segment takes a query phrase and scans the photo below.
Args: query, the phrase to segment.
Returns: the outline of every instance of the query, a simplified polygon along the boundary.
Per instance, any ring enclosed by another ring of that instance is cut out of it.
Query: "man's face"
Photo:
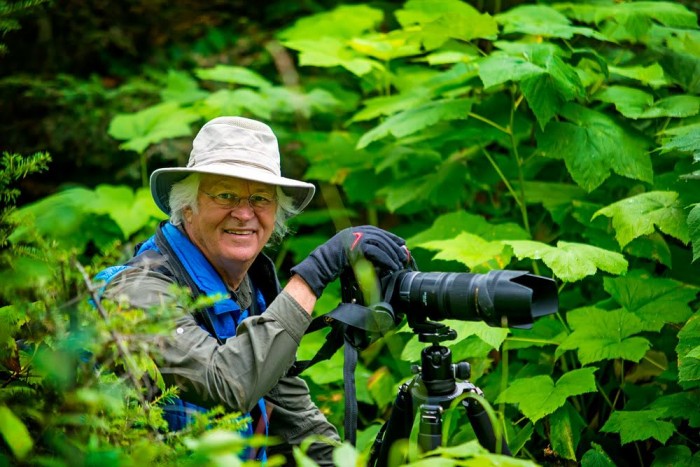
[[[230,177],[211,175],[202,175],[198,195],[199,210],[196,214],[189,208],[185,208],[185,228],[191,239],[222,275],[236,274],[247,269],[266,244],[273,232],[277,206],[274,186]],[[253,194],[252,201],[248,201]]]

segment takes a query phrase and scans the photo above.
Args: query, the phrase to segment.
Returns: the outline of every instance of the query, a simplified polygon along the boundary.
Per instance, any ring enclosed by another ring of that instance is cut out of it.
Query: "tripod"
[[[432,344],[421,351],[421,366],[413,368],[416,375],[410,382],[404,384],[400,387],[389,419],[382,427],[375,440],[370,452],[368,466],[383,467],[388,465],[390,449],[396,441],[410,438],[415,414],[419,415],[418,445],[422,452],[430,451],[442,445],[442,413],[456,399],[468,393],[483,394],[480,389],[468,381],[470,374],[470,365],[464,362],[453,365],[451,351],[439,342],[456,339],[456,332],[442,323],[426,322],[413,326],[419,336],[419,341]],[[475,398],[464,398],[460,402],[465,410],[479,442],[488,450],[506,455],[511,455],[503,437],[500,440],[500,450],[497,450],[497,439],[490,419],[485,409]]]

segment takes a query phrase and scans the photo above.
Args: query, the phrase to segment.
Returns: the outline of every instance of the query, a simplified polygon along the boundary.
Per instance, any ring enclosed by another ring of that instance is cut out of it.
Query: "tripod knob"
[[[454,370],[455,378],[467,381],[471,375],[471,365],[467,362],[461,362],[453,366]]]

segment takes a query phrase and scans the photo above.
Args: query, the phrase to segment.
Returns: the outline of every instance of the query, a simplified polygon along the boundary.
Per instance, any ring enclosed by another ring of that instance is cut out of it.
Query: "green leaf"
[[[461,119],[467,119],[471,110],[472,100],[463,98],[454,100],[448,99],[433,101],[417,107],[403,111],[390,117],[379,125],[362,136],[357,145],[357,149],[362,149],[372,142],[383,138],[391,134],[397,138],[401,138],[417,132],[442,121]]]
[[[541,375],[529,378],[523,378],[513,381],[508,388],[499,395],[495,402],[499,403],[503,402],[507,403],[518,404],[520,411],[533,422],[553,413],[564,404],[569,397],[596,391],[595,379],[593,373],[597,370],[594,368],[583,368],[565,373],[556,383],[548,375]]]
[[[107,185],[101,184],[95,190],[93,204],[90,210],[97,213],[109,215],[121,229],[126,239],[134,233],[146,226],[152,218],[163,219],[167,216],[155,205],[149,188],[139,188],[135,194],[131,187]]]
[[[430,228],[406,240],[407,244],[412,247],[425,242],[433,240],[442,240],[454,238],[462,232],[467,232],[487,240],[518,239],[526,239],[530,238],[528,233],[518,225],[513,223],[493,224],[488,222],[481,216],[464,211],[460,210],[438,216]]]
[[[687,446],[681,445],[672,445],[658,448],[654,452],[654,462],[650,465],[653,467],[662,467],[666,466],[683,467],[692,467],[700,465],[700,452],[695,452],[694,455]]]
[[[604,102],[612,103],[621,114],[628,118],[634,119],[657,118],[684,118],[696,115],[700,112],[700,97],[688,95],[677,95],[664,98],[654,102],[653,96],[639,89],[621,86],[612,86],[594,95],[594,97]]]
[[[586,426],[586,423],[573,406],[568,402],[549,416],[550,428],[550,439],[553,450],[565,459],[573,460],[577,460],[576,451],[581,437],[581,433]]]
[[[266,88],[272,85],[268,80],[258,73],[248,68],[237,66],[223,65],[219,64],[212,68],[198,68],[194,70],[196,76],[201,79],[243,85],[258,88]]]
[[[180,104],[186,104],[194,102],[204,98],[208,95],[208,92],[199,89],[197,81],[191,77],[189,73],[181,71],[169,70],[165,84],[166,86],[161,93],[162,100],[166,102],[170,101]]]
[[[696,298],[699,291],[698,287],[682,283],[672,279],[653,277],[647,271],[636,270],[628,272],[624,277],[604,277],[604,288],[622,307],[638,316],[642,321],[643,331],[660,331],[663,325],[667,323],[679,323],[684,322],[693,314],[689,304]],[[663,313],[658,312],[663,309]]]
[[[665,411],[663,416],[669,418],[679,418],[689,421],[689,426],[696,428],[700,427],[700,393],[696,391],[692,392],[689,391],[672,394],[662,396],[651,403],[648,408],[653,409],[661,409]]]
[[[142,154],[148,146],[166,139],[185,136],[190,136],[192,132],[189,125],[201,117],[191,111],[180,108],[176,102],[164,102],[132,114],[119,114],[109,123],[108,134],[116,139],[127,140],[119,146],[123,149],[132,150]]]
[[[664,233],[672,236],[687,244],[689,240],[689,232],[685,214],[682,207],[678,201],[678,193],[667,191],[653,191],[633,196],[614,203],[597,211],[592,219],[602,215],[612,218],[612,224],[616,231],[616,239],[622,248],[632,240],[640,236],[650,234],[655,231],[655,226]]]
[[[563,107],[564,103],[585,96],[585,90],[577,73],[551,50],[536,49],[533,56],[534,63],[544,68],[546,73],[524,78],[521,83],[522,91],[538,121],[541,129],[545,127],[548,121]]]
[[[552,271],[557,277],[566,282],[574,282],[596,273],[598,269],[614,274],[623,274],[627,269],[627,262],[621,254],[600,248],[578,243],[558,242],[556,248],[541,242],[530,241],[504,240],[505,243],[512,247],[515,255],[519,259],[527,258],[537,260],[541,259]]]
[[[700,203],[694,204],[691,210],[688,215],[687,222],[689,233],[690,241],[692,242],[693,250],[693,262],[700,258]]]
[[[662,140],[661,152],[665,153],[673,151],[689,152],[700,158],[700,123],[697,123],[664,130],[662,133],[664,136]]]
[[[360,77],[369,73],[374,69],[381,68],[379,62],[362,57],[348,47],[346,43],[342,40],[330,37],[325,37],[318,39],[308,39],[288,40],[282,43],[286,47],[300,52],[298,60],[300,66],[332,67],[339,66],[345,68],[352,73]]]
[[[514,56],[500,52],[494,52],[490,56],[486,57],[479,62],[479,76],[483,82],[484,88],[488,88],[510,81],[518,82],[526,78],[545,73],[545,69],[524,58]]]
[[[542,204],[552,216],[553,220],[560,224],[564,221],[566,213],[571,210],[571,202],[576,199],[584,199],[586,192],[577,185],[561,183],[541,181],[525,181],[522,186],[525,193],[525,202],[528,204]],[[520,183],[513,183],[515,190],[520,188]]]
[[[696,381],[700,380],[700,345],[688,351],[684,356],[679,356],[678,365],[678,380],[681,382]]]
[[[650,143],[643,137],[621,126],[609,116],[573,103],[567,103],[560,113],[570,122],[550,122],[543,132],[537,134],[538,147],[545,156],[564,160],[571,176],[578,185],[590,192],[602,184],[613,172],[626,177],[648,182],[652,182],[653,172],[650,159],[646,149]]]
[[[450,320],[445,320],[444,323],[456,331],[460,339],[464,339],[470,336],[476,336],[484,342],[494,349],[498,349],[505,340],[510,332],[509,328],[501,328],[488,325],[482,321]]]
[[[639,89],[625,86],[614,85],[603,89],[594,95],[593,98],[604,102],[613,104],[618,111],[625,117],[636,119],[643,113],[644,109],[652,105],[654,100],[653,96]]]
[[[456,237],[448,240],[436,240],[417,244],[416,246],[439,252],[433,258],[450,261],[458,261],[465,265],[471,269],[495,260],[497,264],[492,265],[494,269],[505,267],[510,260],[510,255],[504,255],[505,246],[502,242],[496,241],[487,241],[478,236],[463,232]]]
[[[616,465],[602,448],[601,446],[595,443],[590,443],[593,447],[584,454],[581,459],[581,467],[616,467]]]
[[[644,327],[641,320],[634,314],[622,309],[609,311],[591,307],[585,307],[567,312],[567,320],[573,331],[560,345],[561,350],[576,349],[581,363],[585,365],[603,360],[621,359],[638,362],[643,358],[651,345],[647,339],[633,335],[643,331]]]
[[[401,9],[396,10],[395,16],[405,31],[410,31],[411,37],[421,43],[426,50],[433,50],[445,44],[449,38],[457,39],[466,42],[479,38],[494,39],[498,33],[498,26],[495,20],[487,13],[480,13],[477,9],[465,2],[457,0],[408,0]]]
[[[665,75],[664,70],[657,62],[648,66],[641,66],[621,67],[610,65],[609,68],[610,75],[618,75],[622,77],[638,81],[643,85],[647,85],[654,89],[670,85]]]
[[[383,19],[384,14],[381,10],[362,4],[357,5],[341,5],[332,10],[304,17],[298,20],[290,27],[278,33],[278,37],[283,40],[315,40],[326,37],[332,37],[340,39],[349,39],[363,35],[365,32],[373,30]]]
[[[503,13],[499,14],[495,17],[499,24],[503,25],[503,34],[519,33],[537,36],[553,37],[566,39],[570,39],[576,34],[601,39],[605,38],[601,34],[589,28],[571,26],[568,18],[553,8],[545,5],[522,5],[508,10]]]
[[[271,119],[274,108],[274,103],[266,96],[247,88],[241,88],[236,90],[222,89],[210,94],[204,101],[198,103],[197,110],[203,115],[210,119],[223,115],[236,115],[244,113],[248,113],[256,117],[267,120]]]
[[[608,420],[600,430],[607,433],[620,433],[622,445],[636,441],[642,441],[653,438],[664,444],[672,436],[675,431],[675,426],[671,422],[660,420],[658,418],[664,415],[662,410],[645,410],[641,411],[617,411],[613,412]]]
[[[402,31],[393,31],[386,34],[379,34],[367,35],[361,38],[354,38],[348,41],[348,45],[357,52],[377,59],[386,62],[398,58],[418,55],[422,52],[419,45],[415,40],[413,35],[407,34]]]
[[[24,459],[31,451],[34,445],[32,438],[26,426],[19,417],[16,416],[9,407],[2,405],[0,408],[0,433],[16,458],[20,460]]]

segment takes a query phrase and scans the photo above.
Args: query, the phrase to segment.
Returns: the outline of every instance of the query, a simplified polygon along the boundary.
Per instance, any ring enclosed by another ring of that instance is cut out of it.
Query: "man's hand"
[[[338,277],[346,268],[351,266],[357,259],[363,257],[369,261],[376,267],[384,271],[391,272],[406,268],[410,260],[409,254],[403,239],[389,232],[373,226],[360,226],[342,230],[329,240],[317,248],[303,261],[291,269],[292,274],[297,274],[307,283],[315,295],[319,297],[326,286]]]

